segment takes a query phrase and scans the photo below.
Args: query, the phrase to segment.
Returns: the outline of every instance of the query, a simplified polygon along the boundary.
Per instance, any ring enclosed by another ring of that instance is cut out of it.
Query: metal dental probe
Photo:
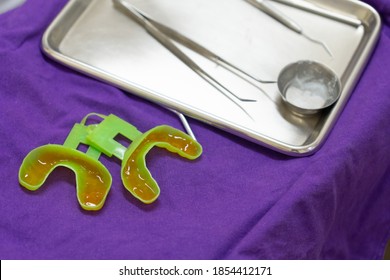
[[[312,38],[305,34],[302,28],[302,27],[282,13],[266,1],[262,0],[243,0],[251,4],[276,20],[291,30],[303,36],[312,42],[321,45],[332,58],[334,56],[333,55],[329,48],[328,48],[326,44],[318,40]]]

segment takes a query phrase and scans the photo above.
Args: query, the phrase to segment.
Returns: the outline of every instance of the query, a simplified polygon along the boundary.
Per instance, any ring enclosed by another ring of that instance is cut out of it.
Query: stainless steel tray
[[[361,26],[355,26],[299,9],[277,3],[272,4],[299,23],[308,34],[326,43],[333,53],[333,59],[318,45],[293,32],[242,0],[193,0],[189,1],[171,0],[134,0],[130,2],[155,19],[177,30],[259,78],[275,80],[283,67],[291,62],[309,59],[324,63],[339,75],[342,85],[341,97],[332,108],[314,116],[302,117],[292,114],[284,105],[279,97],[276,85],[257,84],[262,90],[242,81],[209,61],[183,48],[187,54],[230,89],[240,96],[257,99],[257,102],[242,104],[254,120],[249,118],[234,104],[192,71],[130,19],[113,7],[112,0],[71,0],[47,29],[42,40],[42,49],[50,57],[81,72],[117,86],[127,91],[190,116],[259,144],[292,156],[302,156],[314,153],[322,145],[345,105],[376,43],[381,25],[379,16],[371,7],[359,1],[341,0],[312,0],[307,2],[323,7],[334,13],[362,22]]]

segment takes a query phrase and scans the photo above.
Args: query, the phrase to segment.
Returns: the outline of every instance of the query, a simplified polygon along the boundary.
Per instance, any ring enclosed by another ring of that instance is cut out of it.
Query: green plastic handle
[[[137,128],[125,121],[114,115],[110,114],[109,116],[105,117],[103,121],[99,124],[95,126],[93,130],[91,130],[87,137],[87,142],[92,145],[99,150],[109,157],[114,156],[121,160],[123,159],[127,148],[115,140],[115,136],[121,135],[132,141],[138,137],[142,134]]]

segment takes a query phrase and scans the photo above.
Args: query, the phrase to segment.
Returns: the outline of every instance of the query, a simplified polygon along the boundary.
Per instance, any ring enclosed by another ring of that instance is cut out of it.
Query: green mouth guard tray
[[[114,115],[105,116],[93,113],[86,116],[80,124],[75,124],[63,145],[50,144],[39,147],[33,150],[25,157],[19,171],[19,181],[22,186],[33,191],[38,189],[42,186],[49,175],[56,167],[61,166],[71,169],[76,174],[76,186],[78,202],[84,210],[99,210],[103,206],[111,186],[112,180],[110,173],[98,160],[102,152],[109,157],[114,156],[122,161],[121,172],[121,179],[126,189],[135,197],[144,203],[149,204],[156,200],[160,193],[160,188],[152,176],[146,165],[145,158],[148,152],[155,146],[167,149],[168,151],[176,153],[185,158],[192,160],[198,158],[202,152],[202,148],[200,144],[189,136],[181,131],[165,125],[155,127],[145,133],[141,133],[132,125]],[[95,115],[104,119],[98,124],[86,126],[86,120],[90,115]],[[114,139],[120,135],[132,141],[129,147],[125,147]],[[81,143],[89,146],[86,154],[76,149]]]
[[[113,155],[122,161],[121,172],[121,176],[122,182],[126,189],[135,197],[144,203],[149,204],[156,200],[160,193],[160,189],[157,183],[153,178],[146,165],[145,158],[150,149],[156,146],[167,149],[168,151],[176,153],[185,158],[193,160],[199,157],[202,152],[202,148],[200,144],[189,136],[181,131],[169,126],[158,126],[142,134],[135,127],[119,118],[114,115],[108,115],[87,137],[88,142],[108,156]],[[113,139],[119,134],[132,141],[128,149]]]
[[[38,147],[30,152],[23,161],[19,171],[19,181],[22,186],[32,191],[39,189],[44,183],[49,175],[56,167],[60,166],[68,168],[74,172],[76,176],[76,188],[77,196],[80,206],[86,210],[98,210],[102,208],[111,186],[112,180],[110,173],[98,160],[101,152],[90,146],[86,153],[77,150],[80,143],[87,144],[86,137],[89,131],[93,129],[93,126],[88,127],[81,124],[75,124],[63,145],[50,144]]]

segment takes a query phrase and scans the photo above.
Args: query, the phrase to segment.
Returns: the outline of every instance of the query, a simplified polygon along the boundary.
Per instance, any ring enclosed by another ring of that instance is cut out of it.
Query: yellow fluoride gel
[[[179,155],[188,159],[196,159],[202,152],[202,147],[194,140],[186,134],[169,126],[160,126],[152,129],[144,134],[134,142],[134,146],[129,149],[126,153],[122,165],[121,174],[123,183],[126,189],[134,195],[138,199],[145,203],[151,203],[156,200],[159,195],[160,190],[155,180],[154,180],[146,166],[145,159],[146,155],[150,149],[154,146],[165,148],[172,152],[178,153]]]

